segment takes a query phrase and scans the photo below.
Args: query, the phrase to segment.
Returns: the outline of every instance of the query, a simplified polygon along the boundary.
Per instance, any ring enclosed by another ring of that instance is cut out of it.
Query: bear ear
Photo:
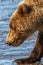
[[[18,13],[22,15],[24,15],[23,6],[21,4],[18,8]]]
[[[21,5],[20,5],[18,9],[19,14],[24,15],[24,14],[28,14],[32,11],[32,7],[30,6],[28,6],[25,4]]]
[[[23,6],[23,10],[25,14],[28,14],[32,11],[32,7],[25,4]]]

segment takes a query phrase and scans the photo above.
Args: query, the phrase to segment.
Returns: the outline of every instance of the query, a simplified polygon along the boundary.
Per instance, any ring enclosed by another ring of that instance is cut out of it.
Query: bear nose
[[[6,44],[10,46],[12,45],[12,41],[8,40],[6,40]]]
[[[10,43],[10,41],[7,37],[6,40],[6,44]]]
[[[10,43],[11,41],[12,40],[7,38],[6,41],[6,43]]]
[[[11,44],[13,42],[13,38],[9,38],[8,35],[6,39],[6,44]]]

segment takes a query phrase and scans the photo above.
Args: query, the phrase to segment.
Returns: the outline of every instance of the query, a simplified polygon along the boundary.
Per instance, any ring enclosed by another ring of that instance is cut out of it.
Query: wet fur
[[[32,52],[30,56],[31,57],[29,57],[25,59],[19,59],[21,60],[17,59],[19,60],[15,60],[19,65],[19,63],[23,64],[27,63],[27,64],[31,63],[35,63],[35,62],[40,60],[43,55],[43,0],[25,0],[19,4],[18,7],[11,17],[9,27],[10,25],[10,28],[6,41],[7,44],[11,46],[12,45],[13,46],[17,46],[21,44],[26,38],[31,36],[32,34],[38,30],[39,31],[36,43],[35,47]]]

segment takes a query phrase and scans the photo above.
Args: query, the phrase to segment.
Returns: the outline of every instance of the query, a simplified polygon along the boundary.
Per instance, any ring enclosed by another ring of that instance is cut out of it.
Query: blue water
[[[21,46],[15,47],[11,46],[11,47],[6,44],[5,45],[5,41],[9,28],[9,21],[10,17],[12,14],[16,9],[18,4],[21,0],[0,0],[0,65],[16,65],[15,61],[14,63],[12,62],[16,59],[23,58],[27,57],[27,55],[31,55],[30,54],[33,49],[35,45],[35,43],[36,39],[35,41],[37,34],[37,32],[33,34],[34,35],[24,41],[23,44],[19,45]]]

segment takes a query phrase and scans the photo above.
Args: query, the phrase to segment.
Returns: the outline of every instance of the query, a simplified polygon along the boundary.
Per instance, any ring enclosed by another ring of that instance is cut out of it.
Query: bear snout
[[[11,38],[7,36],[6,40],[6,44],[11,45],[12,41],[13,43],[13,38]]]

